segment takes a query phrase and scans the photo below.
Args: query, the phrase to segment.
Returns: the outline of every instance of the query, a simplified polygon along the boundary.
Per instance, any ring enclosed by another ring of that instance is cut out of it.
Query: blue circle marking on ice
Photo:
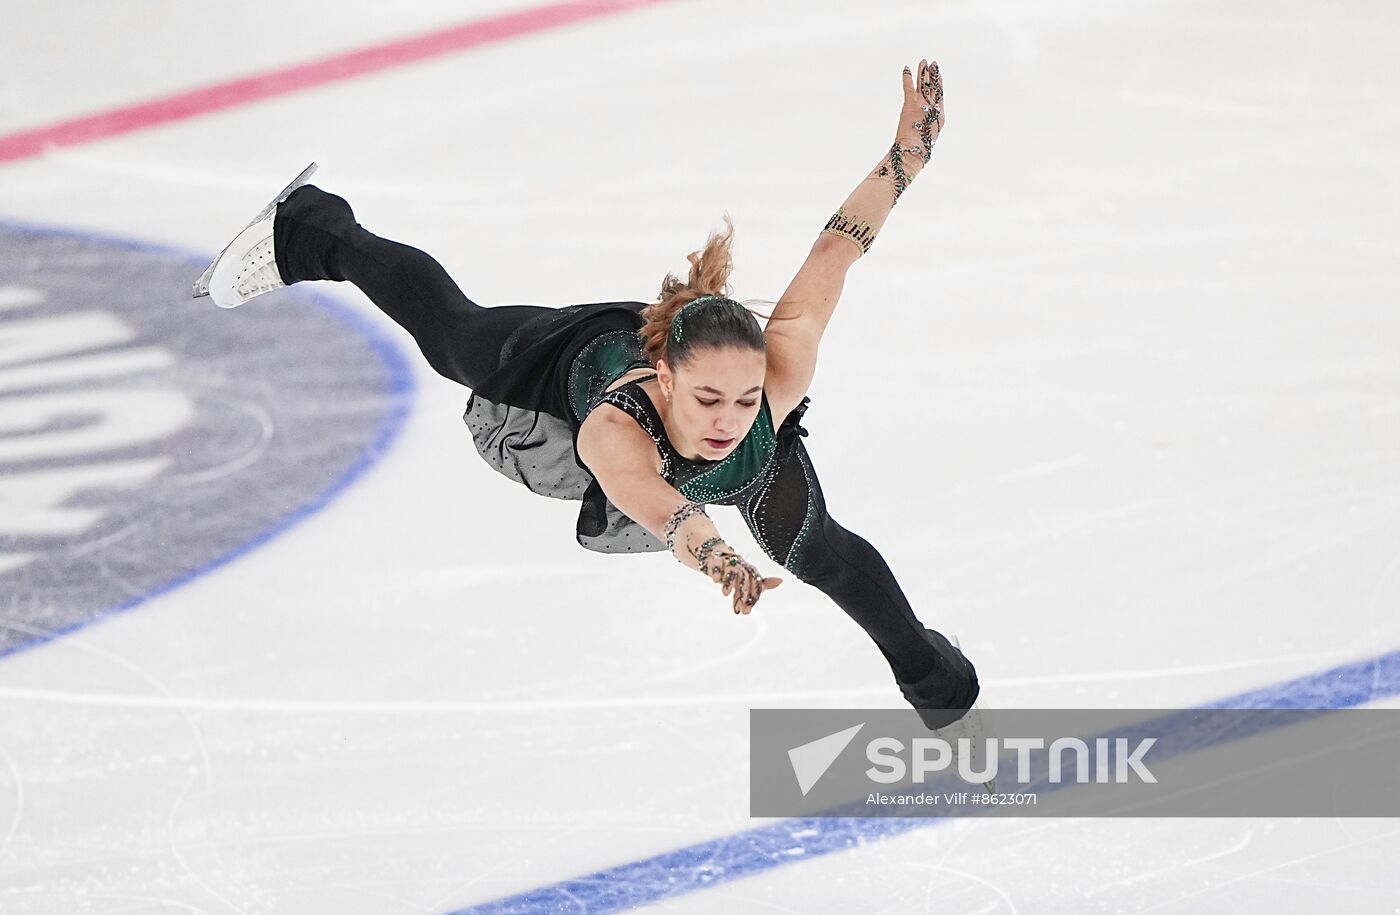
[[[230,312],[190,298],[189,287],[209,258],[167,248],[69,230],[0,221],[0,586],[6,613],[0,624],[0,658],[29,648],[147,601],[242,555],[319,510],[381,457],[400,432],[413,398],[412,374],[400,351],[367,320],[334,300],[296,287],[278,290]]]

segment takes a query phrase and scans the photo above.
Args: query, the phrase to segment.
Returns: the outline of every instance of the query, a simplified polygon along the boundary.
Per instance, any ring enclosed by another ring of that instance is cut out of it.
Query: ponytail
[[[685,282],[669,272],[663,281],[657,301],[642,310],[643,326],[639,331],[643,354],[654,365],[664,358],[671,366],[685,363],[692,350],[704,347],[740,346],[764,351],[766,347],[761,328],[746,308],[728,297],[728,280],[732,270],[733,223],[726,212],[724,219],[728,231],[711,233],[702,249],[686,256],[692,267]],[[686,306],[703,296],[708,298],[687,311],[682,318],[684,332],[678,341],[672,331],[676,316]]]

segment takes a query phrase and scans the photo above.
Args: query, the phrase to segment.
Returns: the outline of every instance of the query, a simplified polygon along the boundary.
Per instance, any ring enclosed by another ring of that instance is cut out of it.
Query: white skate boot
[[[960,749],[959,738],[968,738],[968,765],[974,771],[986,771],[987,728],[979,708],[980,696],[958,721],[932,732],[948,742],[956,757]],[[997,786],[995,774],[982,785],[988,794],[997,794]],[[949,638],[953,645],[961,651],[960,641],[956,635],[950,633]]]
[[[318,166],[313,161],[257,215],[225,248],[194,284],[192,297],[209,296],[218,307],[233,308],[258,295],[285,285],[277,269],[274,252],[273,229],[276,206],[295,190],[306,183]]]
[[[933,733],[947,741],[954,753],[955,758],[961,754],[960,738],[966,738],[968,742],[968,750],[967,763],[972,771],[987,771],[986,740],[989,736],[978,705],[980,699],[967,710],[962,718],[948,726],[933,731]],[[983,787],[988,794],[997,794],[997,785],[995,773],[988,780],[982,783]]]

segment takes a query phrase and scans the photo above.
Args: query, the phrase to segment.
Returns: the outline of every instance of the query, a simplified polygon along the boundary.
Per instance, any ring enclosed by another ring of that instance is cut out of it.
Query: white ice
[[[212,253],[305,161],[320,160],[319,185],[349,197],[366,227],[433,252],[477,302],[546,304],[648,298],[728,211],[737,223],[735,293],[776,300],[828,216],[880,157],[894,130],[902,65],[937,58],[946,84],[948,124],[929,167],[900,201],[871,252],[854,267],[823,345],[806,438],[836,518],[880,547],[925,623],[957,634],[980,668],[988,707],[1172,707],[1204,702],[1400,647],[1400,101],[1400,9],[1383,2],[740,2],[664,3],[0,166],[0,217],[90,230]],[[350,286],[324,286],[381,325],[413,360],[420,391],[403,436],[383,461],[325,510],[237,562],[118,616],[0,662],[0,909],[7,913],[435,913],[461,908],[761,825],[747,816],[747,709],[772,706],[899,707],[902,703],[879,652],[823,594],[792,579],[737,620],[709,585],[668,558],[592,556],[573,543],[574,505],[533,497],[476,458],[459,416],[467,392],[431,373],[406,336]],[[1400,912],[1400,826],[1393,820],[1023,820],[941,824],[653,904],[664,912]],[[0,34],[0,135],[431,29],[524,4],[251,2],[240,4],[6,2]],[[741,550],[760,555],[731,510],[716,519]]]

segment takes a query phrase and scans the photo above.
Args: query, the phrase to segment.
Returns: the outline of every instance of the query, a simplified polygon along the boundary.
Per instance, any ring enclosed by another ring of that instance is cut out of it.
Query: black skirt
[[[596,479],[578,457],[576,442],[579,428],[593,406],[604,399],[605,388],[630,368],[649,365],[640,352],[641,302],[604,302],[569,306],[546,313],[521,325],[503,344],[498,368],[475,385],[464,416],[479,455],[499,472],[543,496],[582,502],[576,526],[576,541],[589,550],[606,553],[665,551],[665,543],[621,512],[606,497]],[[798,424],[807,402],[791,413],[781,425],[764,467],[752,467],[745,484],[718,500],[697,496],[695,500],[738,505],[787,461],[797,437],[807,432]],[[680,488],[684,480],[670,480]]]
[[[493,468],[540,495],[583,502],[575,531],[578,543],[597,552],[640,552],[664,550],[666,544],[624,515],[607,500],[595,478],[578,458],[576,447],[577,433],[588,410],[580,405],[578,378],[573,374],[581,352],[599,336],[622,331],[635,336],[643,323],[640,313],[646,302],[608,302],[567,306],[526,322],[508,339],[502,349],[498,368],[474,387],[464,417],[479,453]],[[583,382],[595,398],[622,370],[610,377],[596,371]]]

